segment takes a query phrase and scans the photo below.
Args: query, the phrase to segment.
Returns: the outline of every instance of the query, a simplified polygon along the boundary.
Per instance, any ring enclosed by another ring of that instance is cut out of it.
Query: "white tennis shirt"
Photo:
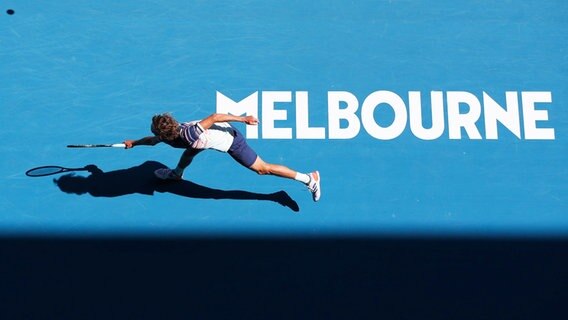
[[[186,141],[195,149],[214,149],[223,152],[227,152],[233,143],[235,132],[232,126],[226,122],[220,122],[214,123],[209,129],[205,129],[199,124],[199,120],[183,123],[181,125],[180,136]]]

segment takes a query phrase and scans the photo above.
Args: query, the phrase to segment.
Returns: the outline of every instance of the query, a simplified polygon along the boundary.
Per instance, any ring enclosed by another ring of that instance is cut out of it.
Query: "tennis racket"
[[[67,168],[59,166],[55,166],[51,165],[53,166],[46,166],[38,167],[28,170],[25,174],[30,177],[36,177],[47,176],[62,173],[76,171],[88,171],[89,169],[85,167],[81,168]]]
[[[123,143],[119,143],[115,144],[81,144],[67,145],[68,148],[111,148],[109,147],[116,148],[125,148],[125,144]]]

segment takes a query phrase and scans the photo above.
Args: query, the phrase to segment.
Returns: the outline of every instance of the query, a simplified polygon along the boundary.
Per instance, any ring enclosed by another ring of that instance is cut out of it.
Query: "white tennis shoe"
[[[168,168],[161,168],[154,171],[155,176],[160,179],[165,180],[174,180],[178,181],[182,179],[182,176],[177,175],[174,171]]]
[[[321,196],[321,189],[320,185],[321,179],[320,175],[318,171],[313,171],[315,172],[309,173],[310,181],[308,184],[308,188],[311,193],[312,193],[313,199],[315,202],[319,201],[319,200]]]

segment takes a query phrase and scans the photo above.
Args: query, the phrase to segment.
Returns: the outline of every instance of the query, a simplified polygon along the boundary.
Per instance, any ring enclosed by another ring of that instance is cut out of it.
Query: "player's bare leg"
[[[299,181],[305,184],[311,192],[313,196],[314,201],[318,201],[321,195],[321,190],[320,183],[321,179],[318,171],[313,172],[308,174],[301,173],[293,170],[285,166],[281,165],[267,163],[258,157],[250,168],[250,169],[261,175],[273,175],[285,178],[292,179]]]
[[[155,175],[159,178],[163,180],[182,180],[184,170],[190,165],[193,159],[201,150],[191,149],[186,149],[181,156],[179,161],[175,169],[163,168],[159,169],[155,171]]]
[[[281,165],[266,163],[259,157],[258,156],[253,165],[249,168],[261,175],[268,175],[268,174],[291,179],[295,179],[297,172],[285,166]]]

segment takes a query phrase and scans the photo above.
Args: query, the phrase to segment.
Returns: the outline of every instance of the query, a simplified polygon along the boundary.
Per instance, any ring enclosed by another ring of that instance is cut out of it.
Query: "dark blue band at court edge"
[[[233,127],[234,133],[234,139],[232,144],[228,151],[229,155],[242,165],[249,168],[253,165],[256,160],[258,156],[254,150],[249,146],[244,137],[237,129]]]

